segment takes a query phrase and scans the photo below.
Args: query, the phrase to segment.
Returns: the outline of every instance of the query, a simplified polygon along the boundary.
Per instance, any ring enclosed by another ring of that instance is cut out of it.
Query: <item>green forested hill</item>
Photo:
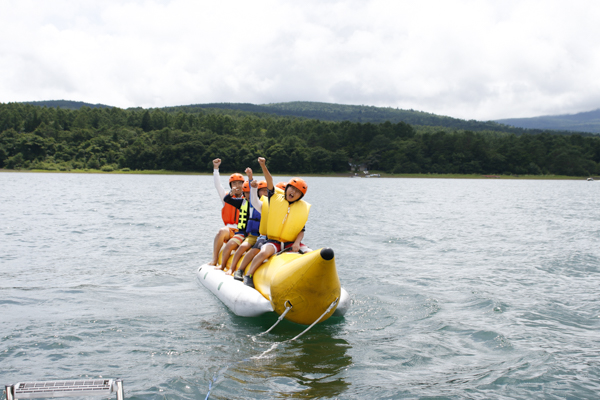
[[[522,133],[523,130],[501,125],[495,122],[482,122],[473,120],[469,121],[437,115],[420,111],[370,106],[347,105],[315,102],[289,102],[258,105],[246,103],[213,103],[184,106],[186,110],[191,111],[195,109],[210,109],[235,110],[254,113],[261,113],[281,116],[300,117],[325,121],[346,121],[366,123],[382,123],[388,121],[393,123],[404,122],[413,125],[431,126],[478,131],[484,130]],[[168,108],[169,111],[175,111],[178,107]]]
[[[518,135],[526,133],[537,134],[547,131],[552,134],[571,135],[573,130],[577,131],[586,136],[594,136],[594,132],[599,132],[600,122],[588,120],[576,121],[572,118],[568,121],[559,122],[555,119],[545,124],[512,123],[511,120],[487,121],[465,120],[419,111],[385,107],[350,105],[316,102],[299,102],[290,102],[258,105],[247,103],[212,103],[165,107],[159,109],[170,114],[181,112],[195,114],[202,112],[208,113],[229,115],[235,117],[252,116],[265,118],[280,117],[294,117],[338,122],[345,121],[376,124],[388,121],[394,123],[403,122],[418,127],[434,127],[446,130],[467,130],[475,132],[491,132],[512,133]],[[76,110],[82,107],[97,108],[113,108],[105,105],[62,100],[52,101],[29,102],[25,104]],[[145,111],[141,108],[131,108],[128,110]],[[576,123],[580,129],[572,129]]]
[[[501,130],[501,125],[493,122],[483,122],[472,120],[468,121],[415,110],[405,110],[396,108],[337,104],[314,102],[289,102],[262,105],[263,109],[281,115],[290,115],[330,121],[343,121],[381,123],[387,121],[394,123],[403,122],[413,125],[438,126],[460,129],[467,129],[476,131],[485,130]]]
[[[382,123],[322,120],[284,116],[233,109],[228,110],[187,106],[164,109],[81,108],[74,110],[17,103],[0,104],[0,168],[49,169],[101,169],[108,171],[119,169],[193,171],[209,172],[212,168],[211,159],[223,158],[222,171],[243,171],[246,166],[257,167],[256,158],[261,155],[267,158],[270,169],[275,173],[320,173],[349,171],[350,165],[363,165],[371,170],[394,173],[528,174],[536,175],[545,174],[584,176],[600,174],[600,138],[576,134],[570,135],[539,134],[490,131],[483,132],[412,125],[404,122],[387,122]]]
[[[558,134],[569,135],[573,133],[558,126],[552,128],[538,129],[534,128],[526,129],[491,121],[464,120],[420,111],[383,107],[348,105],[314,102],[289,102],[259,105],[247,103],[212,103],[162,108],[169,112],[176,112],[180,110],[187,112],[193,112],[203,109],[208,109],[216,111],[231,110],[248,113],[317,119],[323,121],[346,121],[366,123],[382,123],[388,121],[394,123],[402,122],[417,126],[439,127],[454,130],[469,130],[475,132],[495,132],[512,133],[519,135],[526,133],[538,134],[553,128],[552,134]],[[580,133],[587,136],[593,136],[593,133]]]
[[[44,107],[50,107],[67,109],[72,110],[77,110],[83,107],[94,108],[112,108],[111,106],[100,104],[94,104],[77,101],[61,100],[49,100],[47,101],[35,101],[25,102],[22,104],[28,104],[36,106]]]

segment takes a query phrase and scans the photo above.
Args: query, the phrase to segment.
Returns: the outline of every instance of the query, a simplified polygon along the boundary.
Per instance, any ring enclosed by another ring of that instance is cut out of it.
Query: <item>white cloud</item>
[[[0,102],[67,99],[129,107],[153,107],[212,102],[250,102],[255,104],[303,100],[409,108],[469,119],[493,119],[586,111],[600,107],[600,50],[597,41],[600,12],[593,1],[528,0],[518,1],[467,0],[455,1],[295,1],[289,0],[201,2],[186,0],[162,1],[78,1],[0,0],[0,36],[11,39],[0,42]]]

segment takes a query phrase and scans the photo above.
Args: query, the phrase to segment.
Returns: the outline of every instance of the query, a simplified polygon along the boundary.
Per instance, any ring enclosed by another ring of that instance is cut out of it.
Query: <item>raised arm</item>
[[[257,182],[253,180],[252,169],[248,167],[245,171],[248,177],[248,178],[250,185],[250,202],[253,208],[254,208],[260,213],[262,209],[262,203],[258,197],[257,192],[257,188],[258,184]]]
[[[245,171],[246,174],[248,178],[248,180],[250,183],[253,179],[253,172],[251,168],[249,167],[247,167]]]
[[[223,200],[227,193],[225,191],[221,184],[219,171],[219,167],[221,163],[221,159],[217,158],[218,159],[213,160],[214,172],[213,170],[214,184],[217,191],[220,199],[224,206],[224,204],[225,204]]]
[[[259,156],[258,161],[258,162],[262,169],[263,174],[267,183],[267,187],[270,191],[274,191],[273,179],[271,175],[266,166],[266,162],[265,158]]]

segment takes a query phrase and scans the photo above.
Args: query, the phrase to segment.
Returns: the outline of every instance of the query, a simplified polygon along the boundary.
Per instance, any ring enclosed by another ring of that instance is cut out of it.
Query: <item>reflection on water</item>
[[[346,340],[334,337],[339,328],[331,325],[314,329],[295,341],[279,344],[274,350],[267,353],[266,357],[256,358],[237,364],[229,371],[230,377],[246,386],[250,385],[255,396],[265,398],[315,398],[336,397],[345,392],[351,386],[344,372],[352,363],[352,359],[348,352],[351,347]],[[285,336],[279,331],[278,337]]]
[[[295,341],[290,340],[307,328],[284,320],[268,334],[261,335],[277,321],[277,316],[273,313],[256,318],[240,318],[228,312],[231,321],[223,325],[220,335],[228,338],[220,342],[229,342],[229,345],[220,347],[220,360],[211,360],[210,372],[212,376],[204,376],[192,383],[202,393],[203,382],[211,381],[210,398],[323,398],[338,397],[348,390],[351,385],[347,371],[353,362],[348,352],[351,348],[350,344],[340,336],[346,324],[343,317],[332,317],[322,324],[318,324]],[[227,326],[236,326],[231,331]],[[204,385],[206,391],[210,388]]]
[[[327,337],[323,335],[316,335],[302,342],[293,342],[286,348],[286,352],[277,357],[277,364],[273,364],[273,369],[268,368],[272,375],[294,379],[303,389],[294,393],[293,398],[318,398],[338,396],[346,390],[350,385],[343,376],[342,371],[351,364],[352,360],[347,351],[350,346],[346,340]],[[286,397],[286,390],[279,393],[280,397]]]

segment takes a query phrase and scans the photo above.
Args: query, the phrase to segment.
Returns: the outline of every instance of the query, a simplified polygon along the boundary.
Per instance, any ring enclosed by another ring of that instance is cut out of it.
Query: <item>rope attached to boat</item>
[[[265,351],[260,355],[251,357],[251,358],[256,359],[260,359],[267,354],[278,347],[281,343],[287,343],[296,340],[304,334],[320,321],[332,308],[338,301],[339,297],[333,301],[324,313],[307,328],[302,332],[298,335],[291,339],[281,342],[277,342],[272,345],[269,349]]]
[[[307,328],[302,332],[293,338],[285,341],[279,342],[274,343],[270,348],[258,356],[254,356],[240,361],[228,364],[222,371],[223,374],[230,366],[248,361],[252,359],[260,359],[283,343],[291,342],[297,339],[307,332],[323,318],[326,314],[330,312],[333,307],[338,303],[339,297],[334,300],[320,317],[316,320]],[[292,308],[292,304],[288,301],[285,302],[286,309],[278,319],[274,325],[266,331],[256,336],[257,337],[261,336],[271,331],[284,317]],[[205,400],[208,400],[214,383],[216,384],[219,370],[217,371],[209,383],[209,388]]]
[[[265,334],[270,332],[285,316],[292,308],[292,304],[288,301],[287,300],[284,304],[286,307],[285,311],[284,311],[273,326],[266,331],[256,336],[257,337],[259,337]],[[285,305],[288,304],[289,304],[289,306]]]

